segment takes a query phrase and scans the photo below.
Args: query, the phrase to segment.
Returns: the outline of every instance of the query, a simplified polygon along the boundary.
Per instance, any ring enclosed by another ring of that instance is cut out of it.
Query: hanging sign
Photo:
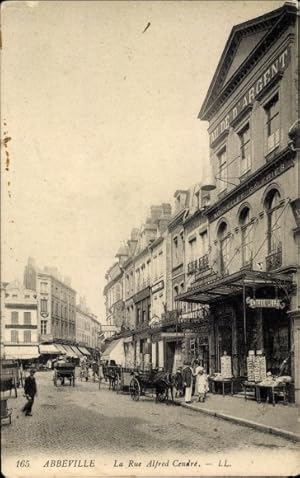
[[[286,306],[285,302],[279,299],[253,299],[250,297],[246,297],[246,302],[249,307],[253,309],[258,308],[267,308],[284,309]]]

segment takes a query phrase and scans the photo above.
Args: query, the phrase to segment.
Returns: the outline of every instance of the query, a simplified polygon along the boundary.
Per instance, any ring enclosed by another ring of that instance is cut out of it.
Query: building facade
[[[249,351],[263,353],[266,358],[266,368],[274,374],[283,373],[294,377],[296,401],[299,401],[299,272],[299,258],[296,244],[297,238],[295,214],[296,204],[299,197],[299,155],[292,143],[288,132],[297,119],[298,75],[296,32],[296,7],[286,4],[280,8],[263,16],[234,27],[228,40],[199,115],[202,120],[209,121],[210,162],[216,182],[215,189],[211,193],[212,204],[206,211],[210,233],[209,273],[200,275],[187,292],[181,295],[180,300],[192,303],[209,305],[209,372],[220,372],[221,358],[225,352],[232,357],[232,372],[235,377],[242,377],[247,375],[247,358]]]
[[[4,303],[2,331],[3,335],[4,354],[4,358],[33,359],[38,357],[38,327],[37,304],[37,296],[34,291],[24,288],[18,281],[14,281],[5,286]]]
[[[38,312],[39,334],[39,339],[41,343],[55,341],[75,342],[76,295],[76,292],[68,283],[61,280],[53,274],[55,272],[50,269],[45,268],[45,272],[38,272],[36,280],[36,289],[38,300]]]
[[[80,302],[76,307],[75,336],[76,342],[79,346],[83,346],[89,349],[96,350],[100,349],[100,324],[97,319],[97,316],[91,312],[87,306],[84,298],[80,296]]]
[[[299,163],[299,138],[297,30],[297,8],[287,1],[281,8],[234,27],[226,44],[199,115],[200,120],[209,122],[208,132],[210,149],[209,168],[212,177],[201,185],[195,185],[187,191],[178,189],[175,194],[175,213],[169,220],[166,235],[157,234],[150,246],[138,247],[125,266],[135,271],[135,294],[126,298],[128,309],[135,308],[136,320],[127,340],[135,342],[134,365],[150,364],[172,371],[186,359],[198,358],[209,373],[220,373],[223,355],[231,356],[232,377],[243,379],[247,374],[247,358],[252,354],[265,357],[266,369],[276,375],[292,375],[293,386],[289,388],[290,399],[300,403],[300,325],[299,264],[300,232]],[[161,243],[165,252],[164,275],[166,281],[158,280],[155,263]],[[162,293],[164,311],[156,304]],[[150,273],[150,284],[144,282],[148,280],[148,261]]]

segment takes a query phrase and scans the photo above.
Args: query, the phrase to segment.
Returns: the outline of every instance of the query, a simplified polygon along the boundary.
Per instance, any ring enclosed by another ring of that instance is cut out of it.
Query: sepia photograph
[[[225,476],[300,476],[300,205],[299,4],[297,0],[6,0],[1,4],[1,313],[0,317],[1,449],[1,471],[4,478],[60,478]]]

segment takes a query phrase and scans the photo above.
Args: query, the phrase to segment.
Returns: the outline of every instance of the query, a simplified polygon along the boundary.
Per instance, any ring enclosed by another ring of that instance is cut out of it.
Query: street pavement
[[[2,430],[2,454],[7,455],[14,454],[20,457],[35,453],[56,453],[72,451],[72,453],[92,453],[100,450],[111,453],[128,453],[133,452],[150,453],[171,451],[184,453],[192,450],[213,453],[247,450],[261,451],[272,450],[281,452],[286,448],[296,452],[297,444],[284,438],[266,434],[262,432],[198,413],[176,405],[158,403],[152,398],[142,396],[139,402],[132,401],[129,395],[110,391],[104,384],[99,391],[98,383],[77,381],[75,387],[67,385],[55,387],[52,380],[53,372],[41,372],[36,374],[38,389],[38,396],[34,404],[32,417],[25,417],[21,411],[25,399],[20,388],[18,398],[9,398],[9,406],[13,409],[11,425],[3,425]]]

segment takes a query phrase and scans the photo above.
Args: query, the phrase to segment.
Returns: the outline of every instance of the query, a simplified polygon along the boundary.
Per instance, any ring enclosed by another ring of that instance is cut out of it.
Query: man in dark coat
[[[25,414],[25,416],[32,416],[31,414],[32,408],[34,401],[34,399],[37,394],[37,390],[36,381],[34,376],[35,372],[36,371],[32,369],[31,371],[30,369],[30,375],[25,379],[24,390],[27,400],[27,402],[23,408],[22,410]]]

